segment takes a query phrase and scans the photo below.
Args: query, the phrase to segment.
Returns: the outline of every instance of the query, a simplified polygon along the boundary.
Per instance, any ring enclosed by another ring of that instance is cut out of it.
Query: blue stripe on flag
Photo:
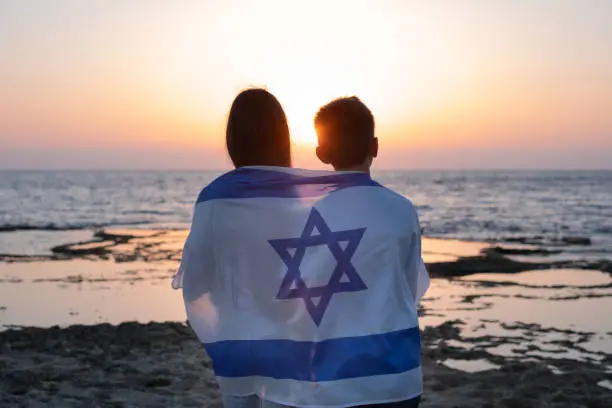
[[[277,379],[291,379],[301,381],[329,381],[353,378],[402,373],[420,366],[420,335],[418,327],[392,332],[383,334],[332,339],[319,342],[312,342],[285,340],[230,340],[206,344],[205,348],[212,360],[216,376],[224,377],[240,377],[259,376]]]
[[[324,195],[344,188],[360,186],[367,186],[382,187],[368,175],[364,173],[348,173],[328,174],[320,176],[302,176],[286,172],[248,168],[238,168],[219,177],[201,191],[196,203],[219,199],[244,198],[273,197],[284,198],[314,197]]]

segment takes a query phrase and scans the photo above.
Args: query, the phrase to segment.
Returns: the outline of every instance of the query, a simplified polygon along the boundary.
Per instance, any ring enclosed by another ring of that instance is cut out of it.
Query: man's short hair
[[[352,96],[337,99],[322,107],[315,116],[314,122],[318,137],[319,146],[324,150],[329,161],[336,168],[348,168],[360,165],[365,161],[369,153],[374,137],[374,119],[372,113],[358,97]]]

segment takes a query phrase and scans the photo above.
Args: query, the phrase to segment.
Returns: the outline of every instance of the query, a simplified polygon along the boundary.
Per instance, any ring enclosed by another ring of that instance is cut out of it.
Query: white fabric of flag
[[[421,257],[421,237],[417,214],[410,201],[375,182],[366,173],[317,171],[272,167],[244,167],[222,175],[201,191],[198,198],[190,232],[185,245],[180,269],[172,284],[177,288],[182,286],[188,320],[211,359],[222,393],[229,395],[258,395],[269,401],[300,407],[339,407],[406,400],[422,394],[420,338],[417,315],[418,302],[429,286],[429,279]]]

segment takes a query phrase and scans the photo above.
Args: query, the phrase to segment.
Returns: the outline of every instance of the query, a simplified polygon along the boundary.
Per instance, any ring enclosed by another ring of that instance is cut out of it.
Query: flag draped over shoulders
[[[203,189],[198,198],[190,232],[184,248],[181,265],[172,285],[182,287],[188,320],[210,356],[222,393],[230,395],[258,395],[270,401],[301,407],[334,407],[398,401],[413,398],[421,394],[420,341],[416,305],[429,286],[429,278],[422,261],[420,229],[417,214],[409,200],[381,186],[364,173],[315,171],[270,167],[246,167],[224,174]]]

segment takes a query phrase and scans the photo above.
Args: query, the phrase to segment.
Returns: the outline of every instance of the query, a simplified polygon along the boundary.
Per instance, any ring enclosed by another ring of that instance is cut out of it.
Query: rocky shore
[[[432,277],[455,277],[481,273],[517,273],[530,270],[559,268],[599,270],[612,274],[612,260],[602,259],[586,261],[562,257],[563,251],[553,245],[552,249],[543,245],[541,241],[530,239],[507,238],[506,243],[472,243],[480,248],[476,253],[456,253],[446,257],[425,258],[429,272]],[[187,231],[113,230],[99,230],[94,232],[92,239],[86,241],[61,245],[53,247],[50,255],[28,255],[0,254],[0,262],[12,262],[51,261],[77,259],[112,260],[116,262],[152,261],[179,261],[182,248]],[[589,238],[573,237],[564,237],[555,244],[588,246],[590,242]],[[434,246],[446,240],[425,238],[424,243],[435,242]]]
[[[188,326],[178,323],[155,323],[147,324],[126,323],[116,326],[106,324],[43,329],[29,328],[0,332],[0,407],[221,407],[220,397],[212,372],[210,362]],[[423,332],[425,392],[422,406],[426,408],[443,407],[578,407],[601,408],[612,406],[612,391],[596,384],[612,380],[612,374],[603,371],[600,364],[567,360],[554,360],[555,368],[546,360],[527,362],[507,361],[498,369],[473,373],[459,372],[437,362],[446,358],[470,360],[482,357],[478,352],[456,349],[448,344],[459,332],[452,322],[436,327],[428,328]]]
[[[43,255],[0,254],[0,407],[222,407],[209,360],[188,326],[180,323],[142,323],[150,321],[181,321],[185,313],[177,292],[170,291],[170,279],[179,262],[187,231],[101,230],[77,243],[57,245]],[[565,239],[557,246],[525,239],[493,244],[424,238],[423,245],[424,258],[433,277],[432,286],[422,302],[422,334],[425,392],[422,407],[589,407],[612,407],[612,327],[607,313],[612,295],[612,263],[605,259],[574,259],[567,245],[588,245],[587,240]],[[36,328],[20,326],[48,326],[62,323],[62,327]],[[134,320],[141,323],[117,323]],[[39,292],[40,299],[30,297]]]

